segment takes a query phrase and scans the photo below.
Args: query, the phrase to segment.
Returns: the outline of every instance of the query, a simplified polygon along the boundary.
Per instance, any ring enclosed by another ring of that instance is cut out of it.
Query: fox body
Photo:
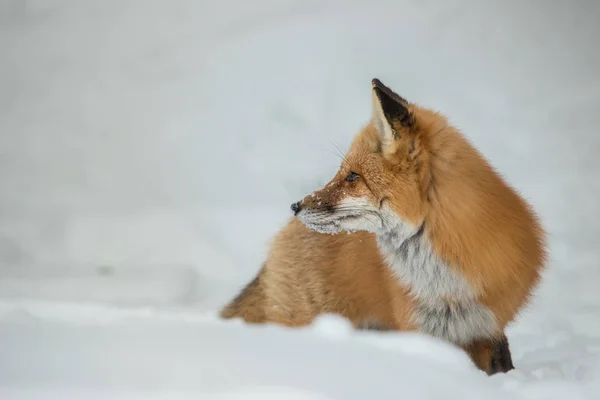
[[[333,313],[345,316],[358,328],[422,332],[448,341],[465,349],[478,367],[490,374],[511,369],[512,363],[504,330],[527,302],[539,279],[546,257],[544,233],[533,210],[503,179],[457,129],[438,113],[405,100],[375,78],[372,82],[372,118],[355,137],[336,174],[328,184],[291,206],[294,216],[274,238],[266,261],[255,278],[221,313],[222,318],[240,317],[251,323],[273,322],[291,326],[308,325],[320,314]]]

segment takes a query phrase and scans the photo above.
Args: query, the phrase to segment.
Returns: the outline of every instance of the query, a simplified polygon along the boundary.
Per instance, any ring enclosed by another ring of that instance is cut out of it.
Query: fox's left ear
[[[400,138],[400,133],[397,128],[409,127],[412,121],[406,100],[398,95],[386,86],[378,79],[372,79],[372,116],[374,124],[380,136],[383,149],[392,146],[395,140]]]

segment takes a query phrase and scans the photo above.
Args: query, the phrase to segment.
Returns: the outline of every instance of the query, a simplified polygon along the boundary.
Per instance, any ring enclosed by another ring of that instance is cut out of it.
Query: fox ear
[[[390,148],[395,140],[401,138],[396,127],[403,126],[409,127],[411,121],[410,114],[406,105],[407,101],[398,95],[386,86],[378,79],[372,79],[372,116],[374,124],[380,136],[383,149]]]

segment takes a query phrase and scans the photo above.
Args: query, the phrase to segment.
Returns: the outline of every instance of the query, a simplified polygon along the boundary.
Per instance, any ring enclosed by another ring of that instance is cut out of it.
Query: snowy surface
[[[412,1],[170,0],[1,0],[0,5],[0,355],[0,398],[5,399],[398,399],[596,399],[600,397],[600,199],[600,111],[599,3],[595,2],[522,2]],[[216,310],[257,272],[271,237],[288,217],[289,204],[328,180],[339,163],[336,146],[346,149],[353,134],[370,116],[370,79],[377,76],[405,97],[442,111],[452,119],[520,192],[534,204],[550,234],[551,262],[535,300],[508,332],[517,370],[490,378],[475,370],[460,351],[422,336],[353,332],[339,319],[325,316],[313,327],[297,331],[274,326],[252,327],[216,319]]]

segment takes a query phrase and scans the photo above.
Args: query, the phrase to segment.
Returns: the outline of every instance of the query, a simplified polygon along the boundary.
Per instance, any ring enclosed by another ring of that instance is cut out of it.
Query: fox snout
[[[332,211],[333,207],[327,203],[323,201],[319,201],[318,205],[303,200],[296,202],[291,204],[290,209],[296,217],[300,212],[304,210],[309,211]]]
[[[295,216],[306,213],[323,212],[333,212],[334,208],[334,204],[337,200],[331,190],[327,190],[321,189],[306,196],[299,201],[292,203],[290,207]]]

